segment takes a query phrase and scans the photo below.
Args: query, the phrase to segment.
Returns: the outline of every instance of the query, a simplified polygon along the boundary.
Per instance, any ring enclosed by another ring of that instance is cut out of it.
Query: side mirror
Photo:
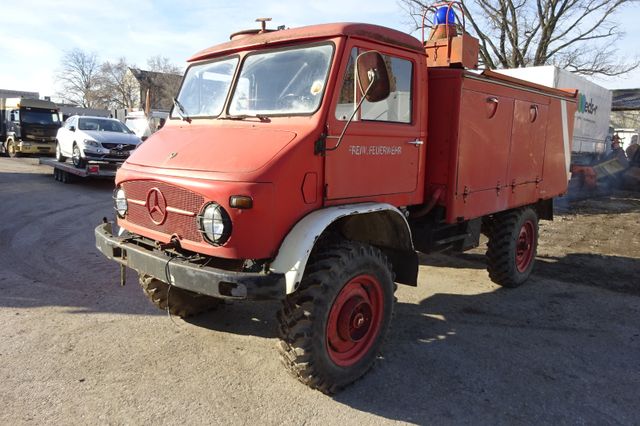
[[[364,91],[366,100],[370,102],[378,102],[387,98],[390,93],[390,82],[385,62],[383,57],[378,51],[368,51],[359,55],[357,60],[358,74],[358,80],[362,90]]]
[[[386,64],[382,55],[376,51],[367,51],[358,55],[356,62],[358,78],[358,82],[360,90],[363,95],[346,123],[334,147],[326,148],[326,135],[317,141],[314,150],[315,154],[324,154],[324,152],[337,150],[340,145],[349,126],[362,105],[364,100],[371,102],[378,102],[386,99],[390,94],[390,81]]]
[[[141,139],[142,142],[146,141],[148,138],[148,136],[142,136]]]
[[[74,126],[70,126],[69,129],[70,131],[75,132],[76,128]]]

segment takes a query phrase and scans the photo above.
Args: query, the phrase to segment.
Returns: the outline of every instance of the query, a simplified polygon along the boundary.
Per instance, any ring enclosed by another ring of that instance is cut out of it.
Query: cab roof
[[[48,109],[52,110],[58,108],[56,104],[50,101],[36,99],[26,98],[7,98],[3,100],[3,107],[8,109],[13,108],[24,107],[33,108]]]
[[[213,46],[197,53],[187,60],[191,62],[207,59],[222,54],[226,54],[250,48],[287,43],[291,41],[308,41],[343,36],[359,38],[420,52],[424,52],[424,48],[419,40],[407,34],[400,31],[377,25],[357,23],[332,23],[273,31],[251,35]]]

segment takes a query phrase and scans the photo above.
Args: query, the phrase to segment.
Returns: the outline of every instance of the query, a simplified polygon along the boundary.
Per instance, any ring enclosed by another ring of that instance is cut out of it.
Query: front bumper
[[[210,296],[229,299],[271,300],[285,298],[285,274],[259,272],[255,273],[230,271],[193,263],[178,256],[170,255],[163,251],[150,249],[132,242],[132,238],[126,235],[121,237],[113,235],[111,223],[105,223],[95,227],[96,247],[108,258],[137,271],[140,274],[150,275],[164,282],[183,289]]]
[[[91,151],[84,149],[84,156],[87,161],[99,161],[115,163],[121,163],[125,161],[129,157],[130,153],[129,151],[124,151],[121,153],[99,153]]]
[[[44,154],[51,154],[55,153],[55,143],[47,143],[25,142],[20,142],[17,147],[17,151],[21,153],[28,154],[35,154],[39,153]]]

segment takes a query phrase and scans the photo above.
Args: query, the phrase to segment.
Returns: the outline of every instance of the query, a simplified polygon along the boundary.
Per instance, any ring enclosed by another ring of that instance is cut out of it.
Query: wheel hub
[[[516,265],[519,272],[525,272],[533,259],[536,235],[535,234],[535,226],[531,221],[527,221],[521,227],[516,245]]]
[[[356,342],[360,341],[367,333],[371,325],[372,314],[371,307],[368,302],[361,297],[357,296],[350,299],[342,308],[339,315],[337,327],[338,329],[338,334],[342,340]]]
[[[383,294],[381,286],[375,278],[369,275],[362,275],[354,278],[345,285],[337,296],[330,311],[327,326],[327,345],[328,353],[333,362],[340,366],[349,366],[356,363],[368,353],[380,331],[381,322],[383,314]]]

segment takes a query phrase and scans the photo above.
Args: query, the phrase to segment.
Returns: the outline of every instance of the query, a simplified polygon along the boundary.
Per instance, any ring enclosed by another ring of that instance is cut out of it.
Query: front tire
[[[7,146],[6,151],[7,149],[7,154],[12,158],[16,158],[21,156],[21,153],[17,151],[17,146],[16,142],[12,139],[11,139],[7,141]]]
[[[284,363],[291,373],[304,383],[327,394],[331,394],[360,378],[371,368],[379,352],[386,335],[393,312],[395,286],[390,263],[379,249],[359,242],[343,241],[320,248],[314,252],[309,260],[299,289],[284,300],[282,309],[278,313],[281,355]]]
[[[56,148],[55,157],[58,162],[64,162],[66,161],[66,157],[63,156],[62,153],[61,149],[60,144],[59,142],[56,142]]]
[[[171,286],[151,276],[141,274],[139,277],[140,284],[145,294],[154,305],[160,309],[165,311],[168,309],[171,314],[183,318],[189,317],[204,312],[216,309],[222,303],[221,299],[196,293],[176,287]]]
[[[501,286],[514,288],[521,285],[529,278],[534,266],[538,240],[538,216],[533,208],[523,208],[498,215],[492,220],[487,252],[488,270],[491,280]]]
[[[86,166],[86,160],[82,158],[81,152],[77,144],[74,143],[72,151],[72,161],[75,167],[78,168],[85,168]]]

